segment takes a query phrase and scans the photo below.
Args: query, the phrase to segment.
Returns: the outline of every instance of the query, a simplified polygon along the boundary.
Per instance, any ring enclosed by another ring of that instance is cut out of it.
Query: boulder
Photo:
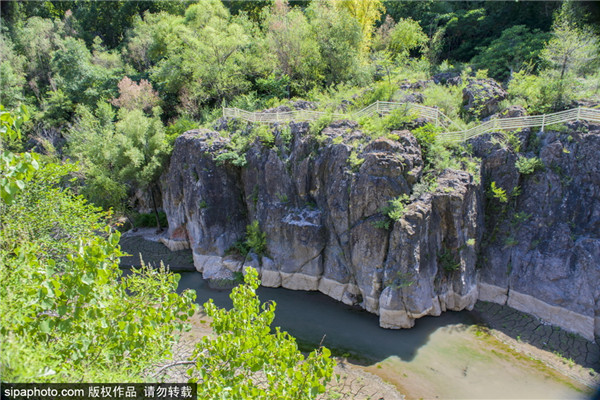
[[[495,81],[491,79],[470,79],[463,91],[463,108],[467,114],[474,118],[481,119],[491,115],[497,112],[499,103],[506,98],[507,92]]]

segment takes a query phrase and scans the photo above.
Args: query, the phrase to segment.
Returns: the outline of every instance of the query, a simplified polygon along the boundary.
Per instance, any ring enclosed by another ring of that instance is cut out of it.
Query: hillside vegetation
[[[196,309],[193,292],[176,293],[178,278],[154,265],[124,276],[119,268],[119,229],[148,218],[134,214],[142,208],[152,209],[160,229],[160,184],[178,136],[203,126],[216,132],[208,145],[223,143],[214,159],[220,165],[246,166],[246,153],[255,142],[285,154],[294,136],[289,125],[268,128],[221,118],[223,107],[235,107],[249,111],[306,109],[337,113],[354,112],[376,101],[412,102],[438,108],[456,123],[452,130],[474,126],[493,113],[509,113],[515,104],[531,115],[559,111],[575,106],[597,107],[600,101],[599,10],[594,4],[541,2],[406,2],[371,0],[289,1],[95,1],[2,2],[0,40],[0,149],[3,155],[0,176],[1,379],[12,381],[148,381],[152,368],[169,357],[172,346]],[[269,331],[275,305],[261,305],[256,297],[257,277],[252,272],[233,294],[235,308],[229,313],[207,304],[218,337],[198,344],[190,379],[204,384],[205,396],[214,398],[230,387],[233,398],[313,398],[324,391],[334,366],[327,348],[303,355],[289,334]],[[398,129],[411,129],[424,164],[419,191],[432,191],[445,168],[463,169],[479,179],[479,166],[469,146],[443,145],[435,139],[441,129],[402,110],[387,115],[364,118],[334,138],[322,133],[333,120],[327,116],[312,123],[306,133],[318,143],[340,144],[346,134],[361,130],[343,162],[356,172],[365,160],[359,156],[367,144],[378,140],[398,147]],[[409,196],[391,201],[374,227],[385,232],[403,213]],[[265,238],[257,224],[252,242],[252,224],[237,251],[261,253]],[[535,159],[519,159],[519,170],[528,175],[540,167]],[[484,96],[504,99],[491,109]],[[236,364],[227,362],[236,353],[248,355]],[[491,197],[502,198],[502,188],[493,187]],[[260,387],[253,385],[258,378],[267,383]]]

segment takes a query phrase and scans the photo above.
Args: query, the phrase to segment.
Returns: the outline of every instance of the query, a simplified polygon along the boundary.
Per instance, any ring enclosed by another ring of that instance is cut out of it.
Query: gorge
[[[263,286],[318,291],[350,305],[357,305],[379,316],[379,325],[388,328],[410,328],[418,318],[451,310],[471,309],[478,299],[511,306],[594,341],[600,334],[600,241],[600,169],[595,156],[600,153],[599,127],[583,122],[568,123],[566,129],[542,132],[524,130],[511,134],[520,145],[511,147],[506,134],[486,134],[470,140],[466,145],[473,150],[469,159],[480,167],[470,172],[447,168],[439,171],[436,184],[426,186],[423,171],[427,161],[416,138],[407,130],[390,132],[391,138],[366,139],[357,122],[346,120],[331,122],[315,135],[308,123],[289,123],[289,136],[282,125],[272,128],[274,141],[268,145],[256,139],[245,152],[245,165],[240,167],[217,158],[227,150],[230,139],[215,130],[191,130],[176,139],[171,161],[161,180],[163,206],[169,222],[168,238],[162,241],[171,249],[192,248],[195,267],[208,280],[232,279],[245,265],[259,269]],[[236,242],[244,238],[247,226],[256,220],[267,238],[265,255],[250,253],[244,258],[230,252]],[[394,198],[403,198],[401,218],[390,220],[384,212]],[[517,167],[520,159],[538,157],[543,165],[531,172]],[[235,120],[220,120],[220,131],[234,130]]]

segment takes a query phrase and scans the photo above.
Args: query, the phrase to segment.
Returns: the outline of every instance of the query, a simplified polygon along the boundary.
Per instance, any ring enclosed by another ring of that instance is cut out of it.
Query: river
[[[318,292],[293,291],[281,288],[258,288],[261,301],[276,301],[275,324],[295,337],[304,349],[314,348],[321,343],[333,350],[334,354],[348,357],[356,364],[394,385],[409,399],[429,398],[452,399],[582,399],[590,398],[590,389],[560,374],[541,363],[513,350],[479,328],[472,312],[447,312],[438,317],[425,317],[417,320],[414,328],[405,330],[389,330],[378,327],[378,317],[363,310],[340,303]],[[123,249],[133,254],[142,253],[145,260],[156,263],[161,260],[180,270],[179,290],[192,289],[196,291],[198,304],[202,304],[210,298],[219,306],[230,308],[229,290],[212,290],[199,273],[194,272],[189,251],[169,252],[162,244],[135,237],[122,238]],[[139,257],[127,257],[126,265],[139,264]]]
[[[472,314],[468,312],[447,312],[438,317],[425,317],[418,320],[414,328],[406,330],[391,330],[378,327],[378,317],[359,309],[345,305],[317,292],[307,292],[262,287],[257,290],[261,301],[276,301],[276,308],[274,324],[289,332],[306,348],[318,346],[321,342],[339,355],[349,356],[370,372],[397,386],[408,398],[477,399],[489,398],[514,399],[583,399],[590,398],[584,387],[553,371],[538,362],[518,354],[477,328]],[[230,308],[229,291],[211,289],[198,272],[181,272],[180,290],[190,288],[196,290],[198,303],[202,304],[210,298],[219,306]]]

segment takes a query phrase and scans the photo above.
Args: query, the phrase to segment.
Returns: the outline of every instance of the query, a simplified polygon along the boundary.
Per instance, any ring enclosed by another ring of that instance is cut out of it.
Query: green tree
[[[362,32],[362,38],[361,49],[365,54],[370,48],[375,25],[385,11],[385,8],[381,0],[333,0],[337,7],[347,10],[350,14],[360,25]]]
[[[24,100],[24,89],[26,82],[24,69],[26,61],[25,57],[17,53],[11,40],[1,32],[0,34],[0,97],[5,107],[12,108],[22,104]]]
[[[362,36],[361,28],[357,21],[351,17],[347,10],[334,7],[330,2],[313,1],[306,10],[306,14],[318,45],[322,61],[324,80],[324,86],[340,83],[358,77],[361,70],[359,52]]]
[[[598,39],[591,27],[584,26],[576,19],[573,6],[566,1],[556,15],[551,38],[541,53],[541,58],[546,64],[551,77],[556,81],[556,97],[554,103],[555,108],[564,107],[570,100],[569,92],[574,84],[574,78],[578,75],[588,72],[598,65]]]
[[[291,89],[294,95],[305,93],[319,83],[323,77],[323,64],[319,47],[315,33],[308,22],[306,17],[302,11],[296,8],[290,9],[286,0],[275,1],[266,19],[267,30],[266,38],[270,51],[275,55],[279,74],[290,78]]]
[[[0,212],[3,228],[0,233],[0,278],[2,282],[0,312],[0,365],[4,379],[13,382],[134,381],[143,379],[143,371],[169,355],[178,331],[196,308],[193,302],[195,294],[189,290],[181,295],[176,294],[177,277],[160,270],[145,267],[125,277],[119,267],[119,234],[110,232],[104,222],[106,215],[63,187],[63,179],[73,171],[73,167],[49,163],[43,163],[26,184],[26,190],[18,194],[10,204],[2,202]]]
[[[500,37],[492,41],[489,46],[477,48],[481,52],[475,56],[471,61],[477,69],[487,69],[491,77],[500,80],[506,80],[512,77],[513,74],[525,68],[531,63],[537,61],[541,51],[549,37],[549,35],[538,30],[530,31],[525,25],[516,25],[503,31]]]
[[[159,109],[155,108],[152,116],[146,116],[142,110],[132,110],[120,109],[119,114],[119,119],[115,126],[115,140],[117,144],[117,156],[114,161],[118,172],[119,180],[133,187],[149,191],[153,204],[158,231],[162,229],[160,223],[154,191],[159,176],[171,150],[167,140],[164,127],[160,119]]]
[[[321,348],[312,352],[306,357],[300,352],[294,338],[276,327],[272,333],[271,327],[274,317],[275,303],[261,304],[255,292],[259,284],[256,270],[248,268],[244,279],[246,283],[233,289],[230,297],[233,301],[233,307],[230,311],[217,308],[211,300],[203,305],[207,315],[213,319],[211,324],[216,336],[205,336],[197,345],[192,357],[196,360],[194,367],[188,372],[191,376],[191,380],[199,383],[199,397],[209,399],[312,399],[325,391],[325,385],[332,376],[334,363],[327,348]]]
[[[424,48],[429,40],[427,36],[423,31],[420,25],[415,21],[409,18],[407,19],[401,18],[390,32],[390,39],[388,47],[393,55],[406,57],[412,49]]]

